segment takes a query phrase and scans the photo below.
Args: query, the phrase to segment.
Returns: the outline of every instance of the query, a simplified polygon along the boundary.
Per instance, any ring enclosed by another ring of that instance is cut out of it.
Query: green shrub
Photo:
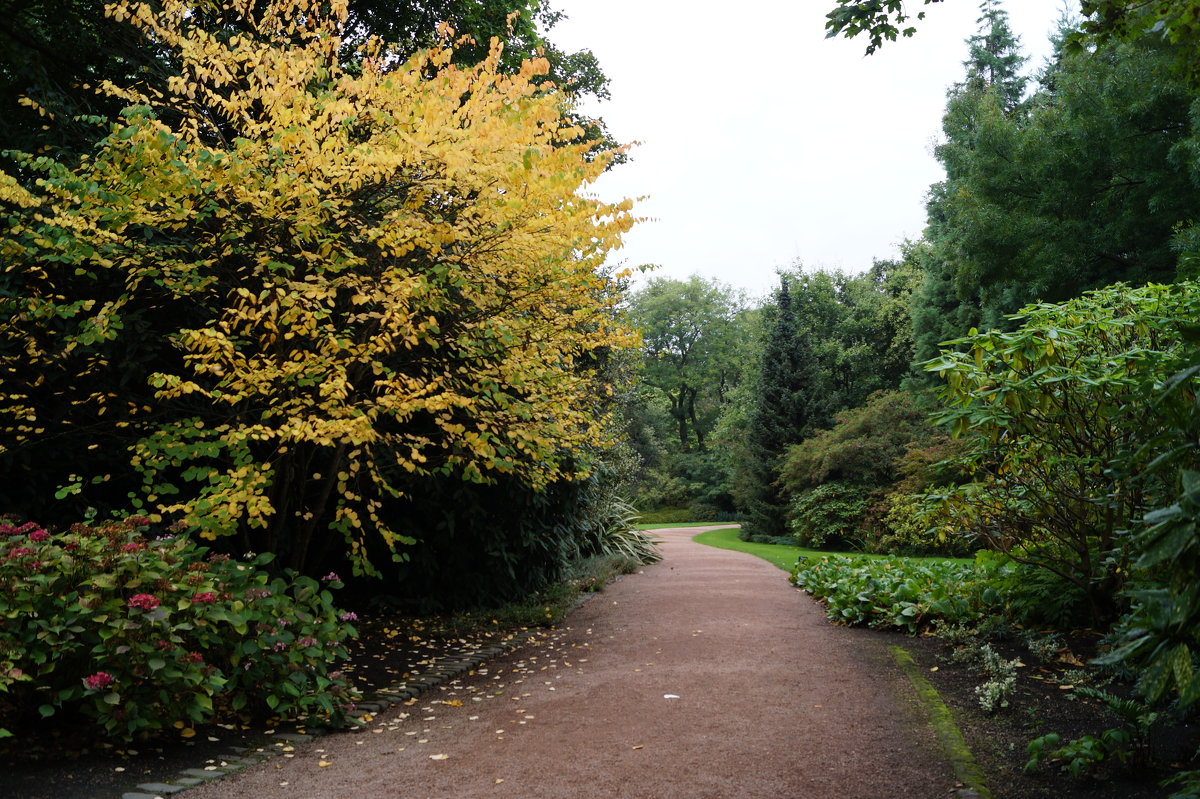
[[[683,524],[701,520],[693,518],[692,511],[687,508],[660,508],[641,512],[638,524]]]
[[[832,429],[819,431],[800,443],[789,448],[783,460],[780,482],[785,494],[794,496],[804,490],[831,482],[844,482],[876,487],[891,484],[897,480],[899,461],[911,445],[927,443],[938,434],[914,396],[901,391],[880,391],[871,395],[864,405],[838,413],[836,425]]]
[[[342,642],[354,634],[352,613],[338,614],[328,589],[342,586],[332,572],[321,583],[308,577],[270,577],[260,569],[273,559],[269,554],[249,556],[247,563],[211,553],[182,536],[147,540],[145,518],[94,525],[77,524],[65,532],[51,532],[31,523],[0,525],[0,726],[76,710],[91,718],[106,736],[125,739],[174,727],[189,731],[195,723],[259,713],[340,721],[354,697],[350,682],[330,666],[348,655]]]
[[[874,547],[879,551],[899,555],[941,555],[959,557],[967,555],[972,551],[972,540],[965,536],[946,536],[939,525],[940,505],[927,502],[923,495],[891,494],[887,498],[888,509],[883,516],[883,524],[886,530]]]
[[[863,549],[866,542],[863,526],[863,517],[870,503],[871,488],[848,483],[830,482],[796,495],[790,504],[788,524],[799,546],[814,548],[828,547]]]
[[[1118,596],[1129,576],[1139,537],[1129,532],[1167,487],[1150,466],[1157,460],[1189,448],[1181,430],[1156,407],[1154,387],[1168,378],[1200,308],[1197,283],[1131,288],[1117,284],[1057,305],[1030,305],[1009,318],[1019,326],[1011,332],[971,330],[967,337],[947,342],[940,356],[923,366],[943,376],[941,421],[969,445],[957,462],[972,481],[948,492],[943,499],[955,527],[1015,559],[1061,575],[1087,594],[1093,624],[1101,626],[1114,619],[1126,598]],[[1184,529],[1171,526],[1171,544],[1160,551],[1167,561],[1183,552]],[[1195,417],[1194,396],[1185,392],[1180,408],[1182,419]],[[1167,658],[1158,660],[1165,681],[1172,668]]]

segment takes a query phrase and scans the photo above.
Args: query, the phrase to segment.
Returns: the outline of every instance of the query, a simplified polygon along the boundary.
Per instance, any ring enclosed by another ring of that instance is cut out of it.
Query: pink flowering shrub
[[[272,578],[262,569],[273,556],[260,554],[245,562],[212,554],[183,536],[148,540],[143,534],[148,520],[136,517],[120,522],[75,526],[64,532],[48,531],[36,525],[0,521],[0,738],[38,718],[76,709],[94,719],[107,737],[126,739],[172,728],[179,720],[189,725],[255,714],[339,721],[356,697],[348,680],[331,666],[347,655],[343,642],[355,632],[347,622],[354,617],[335,609],[330,591],[341,583],[294,576]]]

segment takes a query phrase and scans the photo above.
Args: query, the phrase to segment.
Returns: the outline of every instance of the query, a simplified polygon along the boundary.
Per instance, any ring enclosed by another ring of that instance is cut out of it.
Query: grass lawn
[[[698,533],[692,540],[698,543],[718,548],[745,552],[767,560],[785,571],[790,571],[800,555],[817,556],[831,553],[821,553],[801,547],[744,542],[738,539],[738,528],[729,528]]]
[[[704,532],[693,537],[692,541],[713,547],[744,552],[761,558],[786,571],[790,571],[800,555],[817,558],[827,556],[855,556],[875,559],[893,557],[888,555],[878,555],[855,552],[836,552],[812,550],[803,547],[743,542],[738,537],[738,528],[729,528]],[[940,557],[919,557],[911,560],[947,560]]]
[[[733,524],[737,522],[688,522],[686,523],[667,523],[641,524],[637,525],[637,529],[644,530],[652,530],[674,528],[703,527],[708,527],[716,525]]]

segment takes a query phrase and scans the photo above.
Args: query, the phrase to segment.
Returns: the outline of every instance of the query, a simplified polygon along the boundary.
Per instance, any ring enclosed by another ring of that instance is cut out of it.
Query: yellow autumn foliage
[[[350,70],[338,63],[346,3],[299,0],[140,3],[124,0],[108,10],[155,40],[180,66],[164,88],[103,86],[130,106],[91,155],[73,167],[29,156],[21,167],[43,177],[35,183],[0,173],[0,248],[8,297],[0,331],[1,421],[6,449],[32,446],[54,433],[36,375],[55,375],[62,400],[100,416],[113,407],[132,431],[130,463],[141,475],[139,501],[159,519],[178,519],[207,538],[241,532],[255,548],[290,551],[295,566],[333,531],[369,572],[364,553],[375,535],[391,546],[406,539],[403,523],[387,516],[387,502],[413,474],[451,474],[478,481],[505,472],[534,487],[573,477],[580,452],[603,442],[596,365],[606,352],[633,345],[633,334],[615,321],[616,289],[602,265],[634,220],[630,202],[604,203],[584,192],[614,158],[567,123],[570,97],[541,82],[546,64],[530,60],[516,75],[499,72],[500,44],[478,66],[455,66],[448,46],[397,64],[376,44]],[[137,371],[136,400],[115,392],[106,348],[131,336],[162,336],[172,345]]]

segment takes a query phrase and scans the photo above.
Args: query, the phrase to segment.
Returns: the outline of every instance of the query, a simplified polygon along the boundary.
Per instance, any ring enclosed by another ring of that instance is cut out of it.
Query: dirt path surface
[[[326,736],[245,771],[187,791],[188,799],[301,797],[305,799],[380,798],[428,799],[613,797],[617,799],[935,799],[953,794],[954,779],[904,680],[879,642],[827,624],[818,605],[788,585],[778,569],[756,557],[691,543],[698,528],[662,531],[664,561],[622,579],[584,604],[547,641],[515,650],[459,680],[426,693],[412,704],[375,717],[363,730]]]

